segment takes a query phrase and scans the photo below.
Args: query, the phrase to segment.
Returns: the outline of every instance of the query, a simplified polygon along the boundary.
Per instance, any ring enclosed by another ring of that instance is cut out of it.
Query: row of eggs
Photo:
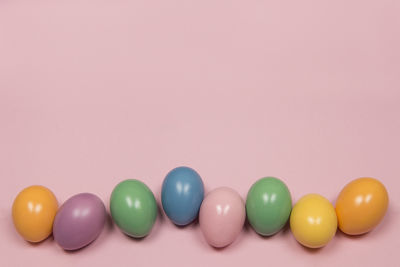
[[[292,233],[298,242],[307,247],[316,248],[325,246],[334,236],[338,226],[345,234],[356,235],[368,232],[378,225],[385,215],[388,205],[388,194],[383,184],[374,178],[361,178],[354,180],[345,186],[338,196],[335,207],[323,196],[316,194],[309,194],[303,197],[292,207],[292,199],[287,186],[279,179],[272,177],[263,178],[252,184],[245,203],[238,193],[232,189],[225,187],[218,188],[210,192],[204,198],[204,187],[202,179],[196,171],[188,167],[178,167],[168,173],[162,184],[161,201],[165,213],[174,224],[182,226],[190,224],[198,217],[201,230],[208,243],[215,247],[224,247],[233,242],[242,230],[247,215],[249,223],[259,235],[270,236],[280,231],[289,220]],[[74,250],[82,248],[95,240],[104,227],[107,215],[103,202],[95,194],[82,193],[69,198],[59,209],[56,198],[50,190],[42,186],[31,186],[20,192],[14,200],[12,211],[13,222],[18,233],[28,242],[40,242],[53,233],[55,241],[65,250]],[[110,211],[112,219],[122,232],[134,238],[141,238],[149,235],[157,216],[157,204],[153,192],[140,180],[125,180],[118,184],[112,192],[110,200]]]

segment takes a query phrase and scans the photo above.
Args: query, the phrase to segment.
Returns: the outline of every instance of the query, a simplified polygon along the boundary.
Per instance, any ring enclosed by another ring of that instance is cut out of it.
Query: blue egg
[[[177,225],[187,225],[197,218],[202,201],[204,197],[204,186],[201,178],[196,171],[188,167],[177,167],[169,172],[163,181],[161,197],[163,209],[171,221]]]

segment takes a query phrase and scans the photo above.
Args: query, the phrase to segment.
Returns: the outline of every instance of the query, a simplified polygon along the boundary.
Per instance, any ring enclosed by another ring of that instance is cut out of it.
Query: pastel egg
[[[354,180],[347,184],[340,193],[336,202],[336,211],[340,230],[345,233],[351,235],[357,235],[366,233],[370,231],[380,223],[384,217],[388,207],[389,199],[387,191],[384,185],[379,181],[373,178],[361,178]]]
[[[207,242],[214,247],[224,247],[229,245],[235,240],[242,230],[245,220],[246,212],[244,202],[238,193],[230,188],[222,187],[214,190],[207,194],[201,205],[199,216],[199,222],[201,230]]]
[[[150,232],[154,224],[157,217],[157,206],[155,198],[152,192],[145,184],[138,180],[131,179],[123,181],[116,186],[111,194],[110,203],[110,208],[112,219],[123,232],[131,237],[140,238],[147,236]]]
[[[12,216],[14,225],[18,233],[26,240],[30,242],[39,242],[47,238],[52,232],[53,222],[58,208],[58,204],[56,198],[52,192],[45,187],[34,185],[26,188],[19,193],[13,202],[12,211]]]
[[[264,236],[269,236],[274,234],[283,228],[289,218],[292,207],[292,202],[290,193],[286,185],[279,179],[272,177],[266,177],[259,180],[252,185],[247,195],[246,204],[246,210],[248,221],[257,233]]]
[[[319,248],[325,246],[335,235],[337,228],[337,219],[334,207],[327,199],[320,195],[316,194],[308,194],[300,199],[293,207],[290,218],[290,225],[292,233],[298,242],[307,247],[312,248]]]
[[[190,223],[197,218],[202,201],[204,197],[204,188],[202,180],[199,174],[194,170],[188,167],[177,167],[169,172],[163,181],[161,197],[163,209],[170,220],[174,223],[182,226]]]
[[[60,208],[54,220],[53,231],[54,239],[64,250],[76,250],[85,247],[96,239],[99,235],[104,227],[106,219],[106,209],[101,199],[95,195],[90,193],[82,193],[73,196],[66,201]]]

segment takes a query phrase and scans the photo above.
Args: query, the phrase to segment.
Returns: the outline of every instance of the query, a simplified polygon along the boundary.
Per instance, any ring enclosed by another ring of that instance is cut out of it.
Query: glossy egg
[[[177,167],[169,172],[165,178],[162,185],[162,191],[161,196],[163,209],[170,220],[177,225],[187,225],[197,218],[202,201],[204,197],[204,188],[202,180],[199,174],[193,169],[186,167]]]
[[[157,206],[155,198],[152,192],[145,184],[138,180],[131,179],[123,181],[116,186],[111,194],[110,205],[111,216],[116,225],[126,234],[132,237],[141,238],[149,234],[154,224],[157,217]]]
[[[50,190],[42,186],[30,186],[21,191],[14,200],[12,208],[12,216],[14,225],[19,234],[26,240],[30,242],[39,242],[47,238],[52,232],[53,222],[57,211],[58,205],[56,198]]]
[[[293,207],[290,218],[290,225],[292,233],[298,242],[307,247],[312,248],[319,248],[325,246],[335,235],[337,228],[337,219],[334,207],[327,199],[320,195],[316,194],[308,194],[300,199]]]
[[[345,233],[351,235],[357,235],[366,233],[370,231],[379,224],[385,215],[388,205],[389,200],[387,191],[384,185],[379,181],[373,178],[361,178],[354,180],[347,184],[340,193],[336,202],[336,211],[340,230]]]
[[[255,231],[261,235],[268,236],[272,235],[279,231],[285,225],[289,218],[292,207],[292,202],[290,193],[286,185],[279,179],[272,177],[267,177],[259,180],[252,185],[247,195],[246,204],[246,210],[248,221]]]
[[[106,219],[106,212],[105,207],[101,199],[95,195],[90,193],[82,193],[73,196],[66,201],[60,208],[54,220],[53,231],[54,240],[65,250],[76,250],[85,247],[96,239],[99,235],[104,227]]]
[[[218,247],[224,247],[230,244],[235,240],[242,230],[245,220],[246,215],[244,202],[238,193],[230,188],[222,187],[214,190],[207,194],[201,206],[199,216],[199,222],[201,230],[206,240],[211,246]]]

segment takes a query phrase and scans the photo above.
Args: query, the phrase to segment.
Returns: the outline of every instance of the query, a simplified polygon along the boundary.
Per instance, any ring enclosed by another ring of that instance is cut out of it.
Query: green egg
[[[155,222],[157,215],[157,206],[155,198],[151,190],[142,182],[138,180],[125,180],[118,184],[114,189],[111,195],[110,202],[110,210],[112,219],[121,230],[126,234],[132,237],[141,238],[149,234]]]
[[[286,185],[279,179],[272,177],[266,177],[261,179],[260,179],[252,185],[248,193],[246,201],[246,210],[248,221],[255,231],[261,235],[268,236],[275,234],[282,229],[288,220],[292,209],[292,202],[290,193]]]

